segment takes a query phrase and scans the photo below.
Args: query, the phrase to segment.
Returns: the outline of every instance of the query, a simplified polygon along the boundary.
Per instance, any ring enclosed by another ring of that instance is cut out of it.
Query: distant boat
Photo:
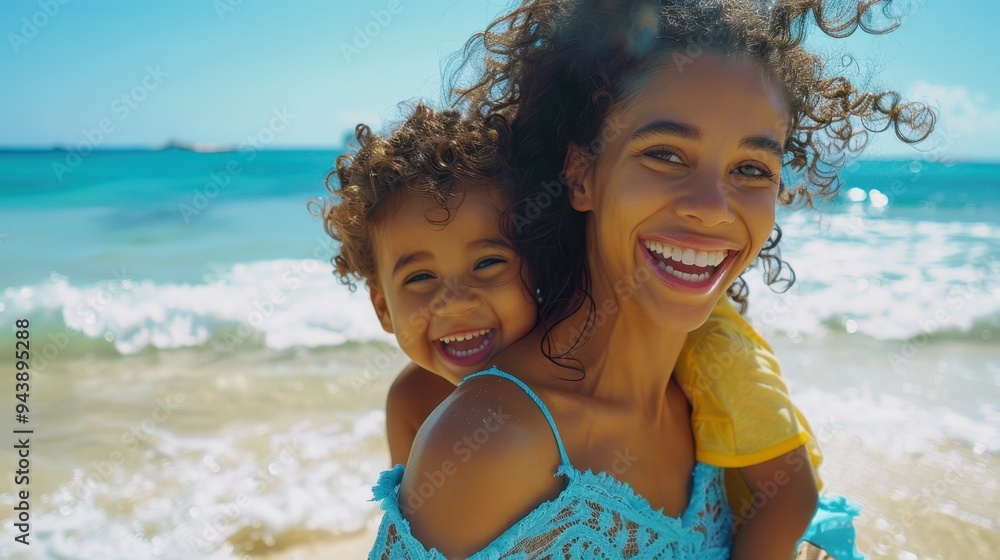
[[[171,150],[179,150],[202,153],[207,153],[230,152],[236,151],[235,147],[217,144],[190,143],[173,140],[171,140],[153,149],[162,151]]]

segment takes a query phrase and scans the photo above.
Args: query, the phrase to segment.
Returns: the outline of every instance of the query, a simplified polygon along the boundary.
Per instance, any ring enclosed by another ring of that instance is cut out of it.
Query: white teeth
[[[477,336],[485,335],[491,331],[491,329],[482,329],[479,331],[472,332],[454,336],[448,336],[439,338],[438,340],[444,343],[449,343],[459,341],[469,340]]]
[[[665,244],[661,242],[649,241],[644,241],[646,248],[653,252],[659,253],[668,259],[680,262],[687,265],[693,265],[701,267],[715,266],[721,263],[726,257],[728,253],[726,250],[710,251],[698,251],[688,248],[682,248]]]
[[[485,339],[479,346],[473,349],[465,350],[456,350],[450,347],[445,348],[448,353],[453,356],[463,357],[480,352],[487,347],[490,341]]]
[[[661,262],[658,263],[660,268],[677,278],[689,282],[703,282],[711,276],[711,272],[706,272],[699,274],[684,273],[676,270],[672,267]]]

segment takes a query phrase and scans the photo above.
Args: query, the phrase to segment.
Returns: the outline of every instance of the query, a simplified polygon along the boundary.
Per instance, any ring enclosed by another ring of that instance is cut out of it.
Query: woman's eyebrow
[[[783,146],[774,136],[753,136],[745,138],[740,142],[739,147],[741,148],[765,152],[772,155],[778,159],[783,159],[785,150]]]
[[[656,136],[667,135],[676,136],[691,140],[699,140],[702,136],[701,130],[686,124],[665,120],[658,120],[642,126],[631,135],[629,140],[634,141]],[[742,148],[766,152],[780,159],[784,156],[784,145],[772,136],[753,136],[742,139],[738,147]]]
[[[677,136],[691,140],[699,140],[702,135],[700,130],[692,126],[672,121],[662,120],[658,120],[645,125],[637,130],[630,136],[629,140],[632,141],[660,135],[668,135]]]

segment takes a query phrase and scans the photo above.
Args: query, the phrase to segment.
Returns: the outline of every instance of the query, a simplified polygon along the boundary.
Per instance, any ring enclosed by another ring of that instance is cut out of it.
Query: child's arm
[[[443,378],[422,368],[411,362],[402,371],[393,382],[388,393],[386,409],[386,419],[391,465],[406,464],[416,433],[427,417],[456,387]]]
[[[795,555],[797,541],[801,538],[815,513],[818,501],[818,494],[815,476],[806,447],[800,446],[792,451],[763,463],[740,468],[739,472],[753,493],[754,505],[747,514],[735,540],[732,556],[732,560],[760,559],[789,560]]]
[[[739,527],[733,558],[789,559],[812,518],[818,499],[816,468],[821,458],[807,423],[793,404],[781,375],[779,362],[770,347],[728,300],[723,299],[703,326],[690,335],[674,372],[692,404],[692,426],[695,436],[697,457],[700,461],[726,468],[732,476],[727,476],[727,497]]]

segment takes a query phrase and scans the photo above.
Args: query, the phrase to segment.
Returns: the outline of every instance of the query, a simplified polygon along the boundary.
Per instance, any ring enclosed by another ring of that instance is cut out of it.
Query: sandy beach
[[[366,558],[376,537],[375,531],[369,530],[360,533],[316,540],[311,542],[301,543],[279,551],[268,552],[260,556],[254,556],[255,559],[270,560],[349,560]]]

